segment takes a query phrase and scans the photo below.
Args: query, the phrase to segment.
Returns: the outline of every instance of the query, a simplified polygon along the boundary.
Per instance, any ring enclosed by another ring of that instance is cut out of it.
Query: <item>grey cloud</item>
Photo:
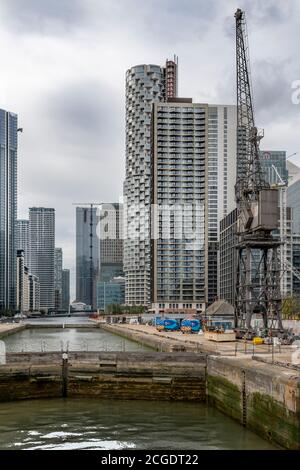
[[[289,119],[298,118],[298,107],[292,104],[292,96],[291,81],[289,77],[289,61],[285,60],[286,61],[269,62],[271,61],[258,61],[254,63],[253,69],[256,72],[253,74],[254,82],[254,100],[255,108],[257,112],[258,118],[265,122],[272,122]]]
[[[44,33],[52,30],[57,33],[61,30],[68,29],[81,23],[85,17],[84,0],[1,0],[0,11],[6,22],[19,31],[34,32],[38,31]]]
[[[19,159],[19,185],[22,196],[19,203],[23,211],[29,206],[44,205],[56,208],[57,243],[63,245],[69,254],[65,267],[74,267],[74,230],[75,214],[71,202],[98,200],[117,201],[120,195],[125,166],[124,82],[126,69],[140,62],[163,64],[165,58],[174,52],[179,54],[179,79],[180,93],[198,100],[203,93],[220,103],[235,103],[234,13],[238,3],[234,0],[123,0],[0,0],[0,38],[3,51],[1,84],[10,94],[5,102],[5,90],[1,96],[4,100],[0,107],[16,110],[25,133],[20,136]],[[297,33],[299,13],[298,2],[286,0],[239,0],[238,6],[246,10],[248,20],[257,126],[265,127],[268,146],[294,150],[298,148],[296,118],[299,107],[290,103],[290,79],[300,79],[297,68],[293,71],[284,58],[296,53],[291,62],[297,63]],[[58,69],[56,73],[48,73],[52,65]],[[265,57],[269,59],[255,63],[255,59]],[[77,73],[83,62],[84,74]],[[278,51],[275,43],[285,45]],[[21,37],[32,32],[35,37]],[[46,60],[40,60],[41,50]],[[22,77],[18,77],[18,70],[22,70]],[[276,62],[271,62],[270,57],[276,57]]]
[[[292,15],[296,7],[290,2],[286,0],[242,0],[240,3],[242,9],[246,11],[247,18],[251,19],[251,22],[255,25],[267,26],[271,23],[282,23],[288,20]]]
[[[181,40],[185,40],[196,35],[202,37],[213,20],[217,12],[218,0],[210,0],[208,7],[207,0],[150,0],[146,2],[141,2],[141,0],[119,0],[111,3],[102,2],[98,3],[96,9],[94,4],[95,15],[91,20],[95,28],[96,24],[103,29],[117,26],[117,30],[123,34],[134,35],[141,41],[145,43],[151,42],[154,45],[158,43],[162,44],[171,42],[176,45]]]
[[[85,81],[66,84],[61,88],[47,96],[44,100],[41,106],[47,115],[54,134],[58,134],[66,141],[70,141],[76,144],[81,143],[82,147],[111,142],[120,129],[121,123],[120,111],[114,97],[114,92],[106,85],[102,85],[98,81],[92,80]]]

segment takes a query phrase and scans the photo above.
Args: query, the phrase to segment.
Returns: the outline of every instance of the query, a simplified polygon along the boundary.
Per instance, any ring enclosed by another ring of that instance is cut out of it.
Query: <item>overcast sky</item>
[[[89,201],[118,201],[122,192],[125,164],[124,110],[125,75],[127,68],[141,63],[164,64],[166,58],[172,58],[174,54],[179,55],[179,95],[193,97],[194,101],[235,105],[235,30],[234,13],[237,7],[244,9],[247,15],[256,119],[257,126],[265,128],[265,138],[262,144],[263,149],[285,150],[290,154],[300,150],[299,132],[300,118],[300,105],[292,104],[292,82],[300,79],[300,0],[148,0],[144,2],[140,0],[0,0],[0,54],[1,60],[0,107],[19,114],[19,126],[24,128],[23,134],[19,134],[19,217],[27,217],[29,206],[55,207],[56,211],[56,244],[64,249],[64,267],[70,268],[74,283],[75,269],[75,209],[71,203]],[[292,161],[300,165],[300,152]]]

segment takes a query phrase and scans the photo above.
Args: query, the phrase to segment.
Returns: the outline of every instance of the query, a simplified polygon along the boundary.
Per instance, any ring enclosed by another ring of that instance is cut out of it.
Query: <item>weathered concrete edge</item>
[[[176,347],[180,348],[184,348],[185,352],[196,352],[200,353],[207,354],[207,352],[197,344],[187,341],[183,341],[168,337],[156,335],[152,333],[151,334],[129,329],[123,326],[105,324],[101,324],[99,327],[109,332],[133,341],[153,348],[158,351],[164,352],[169,352],[173,351]]]
[[[246,427],[260,435],[264,438],[282,447],[289,449],[300,450],[300,375],[276,366],[270,367],[249,360],[216,356],[207,356],[207,393],[209,403],[224,413],[232,417]]]
[[[19,324],[8,330],[0,332],[0,339],[4,338],[11,335],[15,334],[24,330],[27,329],[27,325],[25,324]]]

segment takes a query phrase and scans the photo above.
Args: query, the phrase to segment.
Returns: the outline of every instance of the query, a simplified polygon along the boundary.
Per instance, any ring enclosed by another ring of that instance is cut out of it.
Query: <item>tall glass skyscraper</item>
[[[167,61],[165,67],[154,65],[138,65],[128,70],[126,74],[126,175],[124,185],[124,256],[125,290],[125,302],[129,305],[149,305],[151,300],[150,285],[150,273],[151,269],[150,256],[150,215],[151,205],[150,201],[151,171],[151,116],[153,103],[166,101],[177,96],[177,65],[176,60],[172,61]]]
[[[63,308],[62,307],[62,283],[63,261],[63,255],[62,248],[57,248],[56,246],[55,251],[55,258],[54,273],[55,271],[54,278],[55,300],[55,310],[58,311]]]
[[[54,275],[55,253],[55,209],[51,208],[37,207],[29,208],[29,269],[30,273],[38,277],[40,284],[40,307],[46,310],[54,308]]]
[[[271,184],[275,184],[280,183],[280,180],[276,172],[277,171],[284,182],[288,185],[288,174],[286,156],[286,151],[271,151],[265,150],[267,151],[260,151],[260,162],[262,170],[265,180]]]
[[[15,310],[16,298],[16,248],[15,231],[17,215],[17,149],[18,145],[17,130],[17,115],[0,109],[0,311],[11,310]]]
[[[99,221],[98,209],[95,207],[91,208],[77,207],[76,210],[76,300],[92,306],[92,309],[96,309],[97,286],[97,282],[99,275],[100,253],[100,247],[99,238],[97,233],[97,229]]]
[[[62,309],[66,311],[69,311],[70,299],[70,270],[68,269],[63,269],[62,274]]]
[[[100,225],[99,223],[100,231],[100,281],[106,282],[110,281],[113,277],[119,276],[123,276],[123,204],[112,203],[110,204],[102,204],[100,211]]]
[[[29,265],[29,260],[28,256],[29,250],[29,220],[25,219],[18,219],[16,225],[16,249],[19,250],[23,250],[24,254],[24,258],[25,266],[28,267]]]

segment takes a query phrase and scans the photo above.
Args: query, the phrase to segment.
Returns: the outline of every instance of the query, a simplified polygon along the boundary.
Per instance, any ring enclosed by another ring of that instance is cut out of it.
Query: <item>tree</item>
[[[285,319],[296,319],[300,320],[300,302],[298,297],[294,296],[291,296],[284,299],[283,298],[282,305],[282,318]]]

